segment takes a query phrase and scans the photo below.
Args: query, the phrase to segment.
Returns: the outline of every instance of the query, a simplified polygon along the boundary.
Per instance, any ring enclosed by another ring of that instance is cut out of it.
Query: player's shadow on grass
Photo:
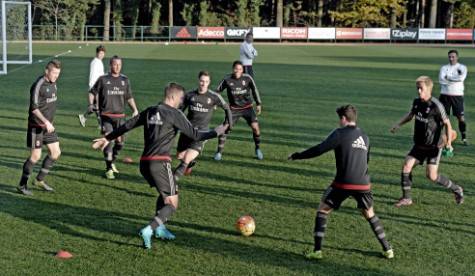
[[[226,182],[230,182],[242,184],[247,185],[257,186],[271,188],[280,189],[284,189],[293,191],[312,192],[319,193],[323,192],[323,189],[313,188],[308,188],[296,186],[284,185],[288,183],[282,183],[281,185],[277,184],[267,183],[256,181],[249,178],[247,179],[230,177],[223,174],[216,174],[211,172],[207,170],[199,170],[194,173],[194,175],[199,176],[205,177],[212,180],[216,180]]]
[[[138,247],[139,243],[124,242],[124,237],[130,240],[136,237],[140,221],[144,221],[144,218],[138,216],[110,211],[105,211],[92,208],[74,206],[58,203],[48,202],[29,197],[13,194],[16,193],[14,188],[8,185],[0,184],[0,192],[1,212],[26,221],[42,225],[55,230],[62,234],[101,242],[108,242],[123,245]],[[123,238],[115,240],[100,237],[73,229],[79,227],[81,227],[100,232],[113,234],[122,236]]]
[[[14,116],[12,115],[8,115],[0,114],[0,118],[4,119],[15,120],[19,120],[23,123],[27,120],[27,116],[23,115]],[[2,128],[4,127],[2,123]]]
[[[230,197],[236,197],[248,199],[253,199],[259,201],[266,201],[277,204],[286,204],[291,206],[295,206],[301,208],[305,207],[310,208],[315,208],[318,206],[318,202],[311,202],[291,197],[285,197],[283,196],[256,192],[247,190],[237,190],[214,186],[210,189],[204,189],[206,186],[206,184],[196,184],[188,183],[185,185],[185,189],[192,192],[206,194],[213,196],[218,196],[223,198]]]
[[[234,140],[235,141],[241,141],[253,143],[252,133],[249,129],[249,132],[241,131],[243,132],[238,131],[234,131],[227,136],[227,140],[226,144],[230,143]],[[263,145],[264,144],[268,144],[280,146],[285,146],[302,147],[302,143],[300,142],[283,141],[275,139],[263,138],[261,140]]]
[[[289,270],[297,274],[302,273],[314,274],[327,272],[340,273],[345,271],[355,275],[399,275],[391,272],[369,268],[364,266],[360,267],[344,264],[341,260],[333,259],[324,259],[320,261],[311,261],[304,258],[303,253],[297,253],[263,246],[259,246],[259,236],[243,237],[236,237],[231,240],[227,237],[221,238],[210,234],[207,230],[214,230],[201,227],[197,229],[203,230],[203,234],[188,230],[188,225],[175,231],[178,238],[172,244],[194,251],[206,251],[214,254],[218,251],[223,257],[238,258],[243,262],[252,264],[257,266],[262,265],[268,265]],[[192,229],[197,225],[191,225]],[[302,248],[303,251],[308,248]]]
[[[387,213],[379,208],[376,212],[379,217],[384,221],[388,220],[405,224],[413,225],[419,227],[428,227],[432,228],[439,229],[443,228],[445,230],[452,231],[455,236],[458,233],[464,233],[469,234],[475,236],[475,231],[472,231],[452,226],[455,225],[472,228],[475,227],[475,224],[469,223],[464,223],[453,221],[448,221],[435,218],[435,219],[424,217],[413,216],[404,214]],[[343,213],[352,214],[356,214],[357,210],[343,206],[338,211]]]
[[[181,221],[171,221],[170,224],[171,225],[186,229],[198,230],[203,232],[219,234],[233,236],[239,236],[237,230],[233,230],[212,226],[207,226],[194,223],[187,222]],[[254,233],[252,237],[258,238],[262,238],[269,239],[277,241],[285,242],[289,242],[304,245],[313,245],[307,242],[298,240],[290,239],[286,239],[278,237],[263,234],[259,233]]]
[[[261,161],[251,162],[247,162],[227,159],[223,159],[223,161],[219,161],[227,165],[242,169],[246,168],[254,170],[273,171],[280,173],[282,172],[291,174],[311,176],[320,178],[323,177],[334,178],[334,172],[325,172],[321,170],[315,170],[307,169],[302,167],[296,168],[290,167],[283,163],[283,165],[273,165],[265,163]],[[234,153],[229,153],[228,156],[234,155]],[[294,164],[297,165],[297,163]]]

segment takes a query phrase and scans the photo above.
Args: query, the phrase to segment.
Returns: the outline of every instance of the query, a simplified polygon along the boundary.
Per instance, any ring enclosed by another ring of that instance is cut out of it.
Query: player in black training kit
[[[438,167],[443,146],[442,131],[445,125],[446,136],[451,138],[452,127],[445,110],[439,100],[432,96],[433,81],[427,76],[421,76],[416,81],[416,85],[419,96],[419,98],[414,99],[411,110],[398,123],[392,127],[390,131],[394,133],[404,124],[415,118],[414,133],[413,139],[414,143],[413,147],[406,157],[402,170],[401,177],[401,184],[403,196],[395,205],[397,207],[407,206],[412,205],[411,193],[412,179],[412,170],[415,165],[427,162],[426,173],[427,178],[449,189],[454,193],[456,204],[462,204],[464,199],[462,187],[454,183],[447,177],[438,173]],[[452,139],[448,138],[445,147],[451,151],[452,147],[451,143]]]
[[[34,166],[41,159],[42,147],[44,143],[48,149],[48,155],[44,158],[41,169],[34,181],[35,185],[50,193],[53,189],[44,180],[61,153],[59,145],[59,140],[53,123],[56,110],[57,92],[56,82],[60,74],[61,68],[60,62],[56,60],[49,61],[45,68],[45,73],[34,82],[30,89],[30,101],[28,121],[27,140],[27,145],[31,150],[30,157],[23,163],[23,170],[18,189],[19,192],[25,195],[32,195],[32,193],[27,187],[27,183]]]
[[[228,75],[221,81],[216,90],[218,93],[226,90],[231,111],[232,111],[232,119],[233,121],[231,125],[235,125],[239,118],[243,117],[252,129],[255,146],[255,152],[257,159],[262,160],[264,155],[260,149],[260,130],[258,122],[257,115],[260,115],[262,109],[260,96],[253,78],[247,74],[243,74],[243,64],[239,61],[235,61],[233,64],[233,74]],[[222,153],[226,139],[226,134],[219,137],[218,147],[214,159],[218,161],[222,159]],[[256,103],[256,111],[254,111],[253,104],[253,98]]]
[[[357,201],[358,207],[371,226],[372,229],[383,248],[383,256],[386,258],[393,258],[394,254],[392,248],[385,238],[385,233],[379,218],[375,215],[373,207],[373,196],[371,190],[370,178],[368,174],[369,151],[370,147],[368,137],[361,129],[356,126],[357,114],[356,109],[350,105],[339,107],[336,111],[340,119],[341,128],[335,129],[324,141],[317,145],[302,152],[297,152],[290,155],[288,159],[293,160],[306,159],[319,156],[331,150],[334,150],[337,170],[336,175],[332,184],[325,192],[319,205],[315,222],[314,239],[315,241],[314,250],[306,254],[306,257],[310,259],[319,259],[323,258],[321,248],[327,222],[327,217],[333,209],[338,209],[343,201],[351,196]]]
[[[218,106],[224,110],[226,115],[225,122],[231,122],[231,111],[228,105],[220,95],[210,90],[209,91],[210,77],[208,71],[201,71],[198,76],[199,82],[199,88],[189,92],[185,96],[182,110],[184,111],[188,108],[188,113],[187,117],[195,128],[201,131],[207,131],[215,108]],[[206,141],[196,141],[183,134],[181,134],[178,141],[177,154],[178,158],[181,162],[174,172],[175,178],[177,180],[184,174],[191,174],[191,168],[196,164],[195,159],[202,152],[205,142]]]
[[[140,234],[143,240],[145,249],[151,248],[151,238],[154,232],[157,238],[166,239],[174,239],[175,237],[164,225],[176,210],[178,206],[178,188],[174,180],[171,168],[171,162],[170,151],[178,130],[195,141],[213,138],[225,132],[227,126],[221,125],[210,131],[202,132],[196,130],[181,111],[177,109],[182,103],[184,94],[183,87],[174,83],[170,83],[165,89],[165,97],[164,102],[156,106],[149,107],[136,116],[127,121],[117,129],[102,138],[94,140],[93,148],[105,148],[110,141],[139,126],[144,126],[144,148],[140,163],[140,171],[143,176],[151,187],[155,187],[159,193],[157,200],[155,215],[149,225],[140,230]]]
[[[110,72],[103,76],[99,77],[95,84],[89,93],[89,103],[91,107],[96,96],[98,100],[98,107],[101,118],[101,132],[106,135],[119,127],[123,124],[125,116],[125,104],[127,103],[133,111],[132,117],[138,115],[138,111],[132,93],[129,80],[125,75],[121,74],[122,62],[121,58],[117,56],[113,56],[110,61]],[[106,171],[105,175],[107,179],[115,179],[114,173],[119,173],[114,163],[119,152],[123,148],[124,142],[124,137],[118,137],[113,143],[109,143],[107,147],[103,150],[106,166]]]

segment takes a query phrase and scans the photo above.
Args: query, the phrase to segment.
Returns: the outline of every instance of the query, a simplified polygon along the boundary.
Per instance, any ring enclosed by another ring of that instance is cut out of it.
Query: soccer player
[[[165,224],[176,210],[178,206],[178,188],[175,182],[171,169],[171,162],[170,151],[178,130],[195,141],[213,138],[220,134],[224,133],[227,127],[226,125],[221,125],[210,131],[202,132],[192,126],[192,125],[185,116],[178,108],[182,104],[184,93],[184,88],[176,83],[171,83],[165,87],[164,102],[156,106],[152,106],[143,111],[137,116],[133,117],[120,127],[102,138],[94,140],[93,148],[105,148],[109,142],[119,137],[128,131],[140,126],[144,126],[144,148],[140,163],[140,172],[150,186],[156,188],[159,194],[156,205],[156,212],[151,222],[140,231],[140,235],[143,240],[143,244],[146,249],[151,248],[151,238],[154,233],[157,238],[172,240],[176,237],[166,228]]]
[[[458,59],[459,55],[457,50],[450,50],[448,53],[449,64],[442,66],[439,73],[439,81],[441,88],[440,96],[439,99],[446,111],[447,115],[450,115],[451,108],[453,115],[457,117],[459,130],[461,134],[461,138],[464,145],[468,145],[466,134],[466,124],[464,114],[464,81],[467,76],[467,68],[465,65],[458,63]]]
[[[232,119],[231,111],[228,105],[219,94],[209,90],[210,80],[210,74],[206,71],[201,71],[198,76],[199,82],[199,88],[189,92],[185,96],[183,104],[183,112],[188,108],[188,113],[187,117],[194,127],[201,131],[207,131],[215,108],[218,106],[224,110],[226,115],[225,122],[230,123]],[[205,141],[195,141],[182,133],[179,138],[177,150],[178,159],[181,161],[174,173],[176,181],[186,172],[186,174],[191,174],[191,168],[196,164],[195,160],[202,151],[204,146]]]
[[[100,76],[104,75],[104,66],[102,61],[105,55],[105,46],[99,45],[96,49],[96,54],[95,58],[91,61],[90,65],[89,84],[89,91],[92,89],[97,80]],[[97,99],[94,99],[93,104],[89,104],[87,110],[84,114],[78,114],[79,120],[82,127],[86,127],[85,126],[87,120],[87,117],[93,113],[95,113],[100,127],[100,115],[98,111],[97,104]]]
[[[411,193],[412,179],[412,170],[415,165],[427,162],[426,171],[426,175],[428,179],[454,192],[456,204],[463,204],[463,188],[453,182],[447,177],[438,173],[438,167],[442,150],[442,131],[445,126],[446,137],[451,137],[452,127],[444,108],[440,101],[432,96],[433,81],[427,76],[421,76],[415,80],[419,97],[414,100],[410,111],[395,125],[389,131],[395,133],[401,126],[415,118],[413,141],[414,145],[406,157],[402,170],[401,176],[402,198],[394,205],[397,207],[407,206],[412,205]],[[452,151],[451,138],[446,139],[446,148]]]
[[[253,61],[258,54],[257,50],[254,48],[252,43],[253,41],[253,34],[250,32],[248,32],[245,37],[245,41],[241,44],[240,49],[240,61],[242,62],[244,69],[244,73],[249,74],[253,79],[254,77],[254,72],[252,67]]]
[[[260,148],[260,130],[257,115],[260,115],[262,108],[262,104],[259,93],[253,78],[250,75],[243,73],[243,64],[239,61],[235,61],[232,66],[233,70],[232,74],[228,75],[221,81],[216,90],[219,92],[226,90],[231,111],[232,111],[232,127],[242,116],[253,131],[253,137],[255,145],[255,152],[257,159],[262,160],[263,158],[263,154]],[[222,159],[222,153],[226,140],[226,136],[225,134],[219,137],[218,147],[214,157],[214,159],[218,161]],[[256,104],[256,111],[253,107],[253,99]]]
[[[55,191],[44,180],[61,154],[58,136],[54,125],[53,124],[56,110],[57,92],[56,82],[61,72],[61,63],[57,60],[51,60],[46,65],[44,75],[39,77],[33,84],[30,89],[30,99],[27,136],[27,146],[31,149],[29,158],[24,162],[22,175],[19,184],[18,191],[25,195],[32,195],[32,193],[27,187],[28,180],[34,166],[41,158],[42,149],[43,143],[48,148],[48,155],[44,158],[41,169],[33,183],[44,190],[50,192]]]
[[[317,145],[302,152],[297,152],[290,155],[289,160],[307,159],[319,156],[331,150],[335,153],[337,171],[333,182],[324,194],[320,203],[315,221],[314,236],[314,250],[309,252],[305,256],[309,259],[320,259],[323,257],[321,249],[327,223],[327,218],[330,212],[334,209],[338,209],[343,201],[351,196],[355,199],[363,215],[369,223],[373,231],[383,248],[383,256],[386,258],[393,258],[394,254],[390,245],[386,239],[382,224],[374,212],[373,203],[373,196],[371,189],[370,178],[368,174],[369,150],[370,148],[368,136],[356,125],[357,117],[357,109],[351,105],[346,105],[338,108],[336,112],[339,118],[341,128],[335,129],[324,141]]]
[[[121,74],[122,60],[119,56],[113,56],[110,60],[110,72],[106,75],[100,76],[89,93],[89,106],[93,105],[94,99],[98,97],[98,108],[101,118],[101,132],[106,135],[114,130],[123,124],[125,116],[125,103],[127,102],[133,112],[132,116],[138,115],[138,111],[133,97],[129,80],[125,75]],[[124,144],[124,137],[117,137],[113,143],[109,143],[103,150],[106,167],[105,177],[108,179],[115,179],[114,173],[119,173],[114,163],[118,155]]]

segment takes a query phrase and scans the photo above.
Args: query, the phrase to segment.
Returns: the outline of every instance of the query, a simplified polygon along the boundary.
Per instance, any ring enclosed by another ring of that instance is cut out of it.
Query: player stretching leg
[[[171,165],[170,151],[178,130],[192,139],[196,141],[209,139],[225,132],[228,126],[222,125],[217,127],[213,130],[205,132],[201,132],[194,128],[182,112],[177,109],[182,103],[184,94],[184,88],[176,83],[170,83],[165,89],[165,97],[164,102],[156,106],[149,107],[136,116],[127,121],[121,126],[105,136],[105,137],[94,140],[93,148],[105,148],[109,142],[137,127],[143,126],[144,130],[144,148],[140,163],[140,172],[150,186],[156,188],[159,194],[157,199],[155,215],[147,226],[140,230],[140,235],[143,240],[143,244],[146,249],[151,248],[151,238],[154,233],[157,238],[164,239],[173,239],[176,237],[166,228],[165,224],[171,217],[178,207],[178,188],[174,180]]]
[[[374,212],[373,203],[373,196],[371,189],[370,178],[368,174],[369,149],[369,140],[367,136],[361,129],[356,126],[357,116],[356,109],[350,105],[339,107],[336,111],[339,117],[341,128],[336,129],[322,142],[318,145],[301,152],[296,152],[289,156],[290,160],[306,159],[319,156],[333,149],[335,153],[337,171],[334,181],[324,194],[320,203],[315,220],[314,237],[314,250],[304,255],[309,259],[320,259],[323,257],[322,252],[322,244],[327,224],[327,218],[330,212],[334,209],[338,209],[343,201],[351,196],[357,201],[358,207],[370,225],[383,249],[383,256],[388,259],[394,257],[394,253],[386,238],[381,222]]]

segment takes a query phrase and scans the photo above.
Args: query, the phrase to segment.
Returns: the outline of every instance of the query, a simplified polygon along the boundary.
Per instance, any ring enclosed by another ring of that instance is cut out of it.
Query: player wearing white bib
[[[252,67],[253,61],[257,56],[258,54],[257,50],[254,48],[252,43],[253,41],[253,35],[250,31],[249,33],[247,33],[245,37],[245,41],[241,44],[240,49],[240,61],[241,61],[243,65],[244,73],[248,74],[252,77],[254,78],[254,72]]]
[[[441,88],[439,101],[444,105],[447,115],[450,115],[450,111],[452,108],[452,114],[456,116],[458,120],[459,130],[461,134],[461,138],[464,145],[468,144],[466,136],[466,124],[464,116],[464,81],[467,76],[467,68],[464,64],[458,63],[458,50],[450,50],[448,53],[449,64],[442,66],[439,73],[439,81]]]
[[[90,65],[89,84],[89,91],[92,89],[98,78],[105,74],[104,70],[104,66],[102,60],[105,55],[105,47],[101,45],[96,48],[96,54],[95,58],[91,61]],[[100,125],[100,116],[98,112],[97,103],[97,98],[92,105],[88,105],[86,112],[78,115],[81,126],[84,128],[87,120],[87,116],[95,112],[98,122],[99,127]]]

